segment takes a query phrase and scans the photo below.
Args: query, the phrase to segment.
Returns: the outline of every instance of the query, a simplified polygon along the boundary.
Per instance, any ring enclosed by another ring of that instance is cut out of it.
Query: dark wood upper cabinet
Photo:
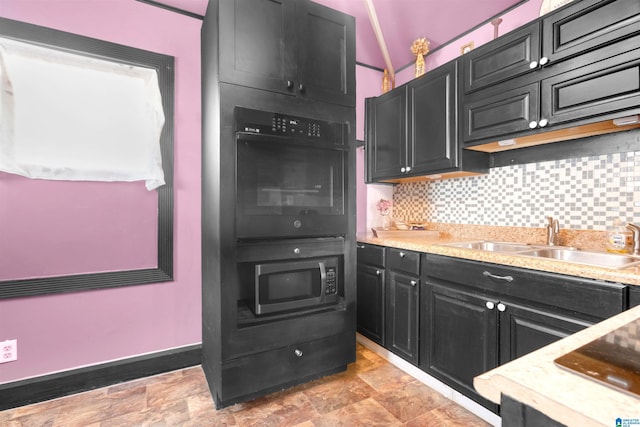
[[[463,68],[463,77],[464,92],[467,93],[508,80],[537,69],[540,56],[540,23],[537,21],[509,33],[492,43],[488,43],[463,56],[462,60]]]
[[[239,0],[220,1],[219,33],[225,36],[220,39],[220,81],[347,106],[355,106],[355,21],[352,17],[308,1],[282,0],[254,0],[250,2]]]
[[[542,39],[543,47],[543,54],[551,64],[566,58],[631,36],[640,33],[640,3],[636,0],[583,0],[544,17],[542,22],[544,30]]]
[[[452,61],[402,86],[376,98],[366,99],[367,129],[367,172],[369,181],[386,181],[454,171],[461,167],[460,148],[458,142],[458,81],[458,61]],[[472,169],[485,171],[489,163],[473,162]]]

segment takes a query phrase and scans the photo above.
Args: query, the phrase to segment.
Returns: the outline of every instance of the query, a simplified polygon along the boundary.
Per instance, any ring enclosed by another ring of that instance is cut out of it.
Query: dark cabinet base
[[[222,395],[212,392],[217,409],[290,387],[308,381],[345,370],[348,364],[355,361],[355,339],[353,333],[345,333],[313,341],[290,346],[234,359],[223,363],[221,373]],[[210,387],[213,392],[215,387]]]
[[[501,413],[503,425],[511,427],[559,427],[564,425],[552,419],[544,414],[505,395],[502,395],[501,400]]]

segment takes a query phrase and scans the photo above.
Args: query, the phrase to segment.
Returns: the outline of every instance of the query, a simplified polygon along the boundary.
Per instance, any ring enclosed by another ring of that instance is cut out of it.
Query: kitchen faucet
[[[633,233],[633,244],[632,251],[633,255],[640,255],[640,227],[634,224],[630,223],[628,223],[625,227]]]
[[[558,244],[559,224],[558,220],[550,216],[545,219],[547,219],[548,223],[546,227],[547,233],[547,245],[553,246]]]

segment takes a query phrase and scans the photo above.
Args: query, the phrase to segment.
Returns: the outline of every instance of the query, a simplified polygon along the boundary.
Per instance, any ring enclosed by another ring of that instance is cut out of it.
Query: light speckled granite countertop
[[[616,418],[629,419],[640,419],[640,399],[634,396],[580,376],[556,366],[553,361],[558,357],[570,352],[640,317],[640,305],[633,308],[506,364],[478,376],[474,380],[474,386],[479,393],[491,401],[499,403],[501,392],[527,405],[568,426],[603,426],[614,427]]]
[[[618,269],[594,267],[550,259],[526,257],[513,254],[492,252],[443,246],[442,244],[465,241],[482,240],[477,238],[470,238],[466,236],[453,236],[442,231],[438,237],[403,237],[381,238],[375,237],[370,233],[359,234],[356,238],[359,242],[436,254],[492,263],[569,275],[574,276],[602,280],[633,285],[640,285],[640,266]],[[518,240],[506,239],[502,236],[490,235],[486,240],[524,242],[536,244],[542,244],[535,239]]]

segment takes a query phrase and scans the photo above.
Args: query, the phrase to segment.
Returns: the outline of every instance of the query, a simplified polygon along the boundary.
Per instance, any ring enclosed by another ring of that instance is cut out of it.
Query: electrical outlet
[[[0,342],[0,363],[4,363],[18,360],[17,359],[17,338],[12,340],[6,340]]]

